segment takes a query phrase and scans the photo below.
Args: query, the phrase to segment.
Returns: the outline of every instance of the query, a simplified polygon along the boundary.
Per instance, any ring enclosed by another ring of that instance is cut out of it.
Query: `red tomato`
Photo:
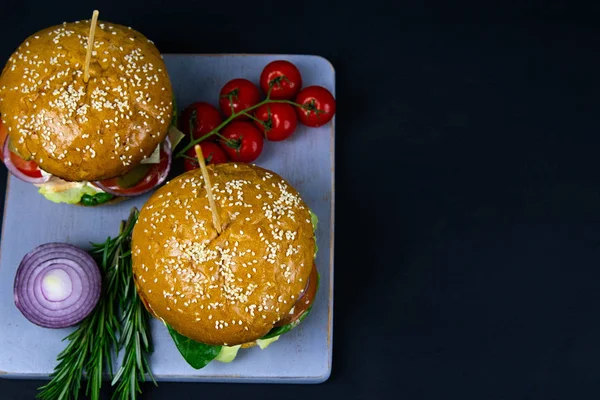
[[[158,164],[143,164],[150,166],[148,171],[142,179],[130,187],[124,188],[119,185],[120,177],[107,179],[100,182],[103,186],[112,191],[117,195],[134,195],[137,193],[141,193],[157,185],[158,182],[161,175],[163,175],[169,166],[168,156],[161,145],[160,160]]]
[[[229,162],[227,156],[223,150],[216,144],[212,142],[202,142],[200,145],[206,164],[216,164]],[[184,169],[187,171],[200,167],[196,159],[195,161],[196,156],[195,149],[191,147],[186,153],[187,156],[195,158],[194,160],[187,158],[184,159]]]
[[[261,133],[252,123],[243,121],[233,121],[222,130],[221,134],[223,137],[219,142],[220,146],[227,154],[232,161],[249,163],[257,159],[262,151],[264,142]]]
[[[295,102],[301,104],[304,108],[296,108],[300,122],[307,126],[314,127],[319,127],[331,121],[336,111],[336,103],[332,94],[326,89],[320,86],[310,86],[301,90],[296,98]]]
[[[292,99],[302,87],[302,79],[301,74],[297,67],[289,61],[281,60],[270,62],[263,70],[260,77],[260,85],[263,91],[268,94],[271,89],[270,98],[275,99]]]
[[[42,178],[42,173],[35,162],[36,161],[26,161],[11,151],[10,154],[10,159],[15,167],[20,171],[26,175],[32,178]],[[0,159],[4,159],[4,155],[2,149],[4,145],[4,141],[7,140],[8,130],[4,124],[0,120]]]
[[[248,79],[233,79],[225,85],[221,90],[219,100],[220,107],[224,115],[228,117],[235,113],[242,111],[256,104],[260,101],[260,90],[251,82]],[[242,115],[235,118],[238,120],[248,119],[248,117]]]
[[[189,137],[190,130],[194,139],[199,139],[213,130],[221,124],[223,120],[222,116],[217,108],[205,102],[196,102],[187,107],[182,114],[180,121],[180,125],[181,131]],[[206,139],[207,140],[215,140],[216,134]]]
[[[16,154],[10,151],[10,158],[14,166],[27,176],[34,178],[41,178],[42,174],[36,163],[33,161],[27,161],[23,159]],[[7,141],[8,131],[5,125],[0,121],[0,159],[3,159],[3,153],[2,149],[6,139]]]
[[[28,161],[24,160],[20,157],[12,152],[10,152],[10,158],[14,166],[26,175],[33,178],[41,178],[42,176],[41,170],[38,168],[37,164],[33,161]]]
[[[256,109],[255,117],[264,122],[254,121],[255,123],[263,133],[267,140],[274,141],[281,141],[292,135],[296,128],[298,119],[295,111],[292,105],[281,103],[273,103],[263,105]]]

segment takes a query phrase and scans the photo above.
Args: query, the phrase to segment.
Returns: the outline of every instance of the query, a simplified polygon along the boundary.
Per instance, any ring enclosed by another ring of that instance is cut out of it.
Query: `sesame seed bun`
[[[141,298],[150,312],[170,325],[181,334],[194,340],[211,345],[233,345],[249,343],[264,336],[280,321],[288,316],[307,285],[313,267],[314,241],[309,209],[299,196],[296,190],[275,173],[252,165],[228,163],[208,166],[211,182],[223,229],[219,236],[214,228],[201,171],[196,169],[179,176],[155,192],[142,209],[133,232],[132,255],[134,278]]]
[[[3,123],[7,126],[13,147],[24,158],[33,160],[45,171],[63,179],[71,181],[96,181],[124,175],[152,153],[165,138],[172,115],[172,87],[159,51],[146,37],[132,29],[120,25],[104,22],[98,22],[90,66],[90,80],[85,84],[83,77],[90,21],[78,21],[48,28],[29,37],[10,57],[0,77],[0,112]]]

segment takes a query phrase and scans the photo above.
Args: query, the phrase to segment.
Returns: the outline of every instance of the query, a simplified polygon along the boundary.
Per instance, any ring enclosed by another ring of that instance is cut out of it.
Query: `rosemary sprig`
[[[122,331],[120,337],[118,351],[125,350],[121,366],[113,378],[112,385],[118,384],[112,398],[124,400],[129,399],[134,400],[141,391],[139,383],[146,381],[146,373],[156,386],[156,382],[147,363],[146,355],[152,352],[148,314],[137,293],[133,280],[130,238],[122,246],[126,249],[121,256],[119,270],[121,281],[121,291],[124,301],[121,305],[122,313]]]
[[[116,269],[112,267],[115,256],[119,248],[118,243],[122,242],[124,237],[123,233],[114,239],[109,238],[104,244],[95,244],[92,253],[95,257],[103,277],[103,289],[102,294],[97,305],[90,315],[84,319],[77,329],[66,338],[70,343],[58,356],[58,364],[50,377],[51,381],[41,387],[37,397],[42,400],[63,400],[78,399],[81,379],[84,372],[88,378],[86,389],[86,394],[93,400],[98,400],[104,369],[104,364],[108,365],[112,375],[112,365],[111,348],[115,348],[118,344],[117,335],[120,329],[120,322],[118,318],[118,310],[119,304],[115,299],[119,283]]]
[[[43,400],[64,400],[77,399],[80,387],[80,382],[91,344],[94,341],[96,320],[85,319],[77,329],[64,339],[70,342],[66,348],[58,355],[58,363],[51,377],[50,382],[40,388],[37,397]]]
[[[112,351],[125,350],[122,365],[114,376],[112,386],[119,382],[112,399],[135,399],[140,392],[139,381],[144,381],[147,373],[156,384],[149,368],[146,357],[152,351],[148,315],[136,292],[131,269],[131,234],[139,213],[137,209],[133,208],[127,221],[122,221],[119,235],[100,244],[92,244],[91,254],[95,257],[103,276],[103,292],[98,304],[89,316],[84,319],[77,329],[65,338],[70,343],[58,356],[58,363],[51,375],[51,381],[41,387],[37,397],[42,400],[78,400],[83,373],[87,376],[86,394],[93,400],[98,400],[104,372],[107,368],[112,377]]]

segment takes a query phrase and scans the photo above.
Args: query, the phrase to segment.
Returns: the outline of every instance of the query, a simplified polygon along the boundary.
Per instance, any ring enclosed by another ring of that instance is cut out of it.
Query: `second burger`
[[[51,201],[87,205],[98,205],[126,197],[140,195],[163,183],[169,172],[171,161],[171,146],[167,134],[173,118],[173,92],[164,61],[154,44],[140,33],[128,27],[106,22],[98,22],[92,49],[88,82],[84,78],[84,67],[91,24],[89,20],[63,24],[45,29],[27,38],[10,57],[0,77],[0,140],[2,160],[13,175],[39,187],[39,192]]]

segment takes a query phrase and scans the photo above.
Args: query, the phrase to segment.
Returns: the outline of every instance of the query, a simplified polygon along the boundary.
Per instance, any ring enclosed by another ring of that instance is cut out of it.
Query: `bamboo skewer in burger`
[[[194,147],[196,154],[204,180],[206,189],[206,192],[209,202],[211,208],[213,223],[218,233],[221,234],[222,230],[220,219],[216,205],[214,201],[210,179],[200,145],[197,145]]]
[[[99,14],[99,10],[94,10],[92,17],[90,28],[90,31],[88,39],[88,45],[84,67],[84,81],[86,84],[89,80],[89,69],[94,41],[95,32]]]

